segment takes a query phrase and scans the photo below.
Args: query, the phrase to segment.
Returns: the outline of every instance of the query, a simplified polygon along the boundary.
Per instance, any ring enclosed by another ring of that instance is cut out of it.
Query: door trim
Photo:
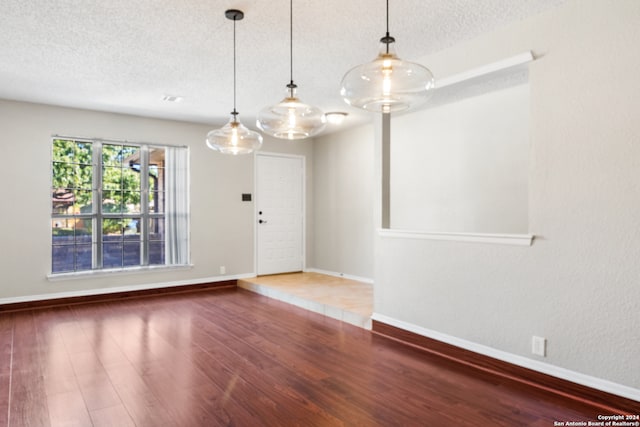
[[[254,181],[253,185],[254,191],[254,218],[253,222],[254,238],[254,264],[253,269],[256,276],[258,275],[258,232],[257,228],[258,208],[259,195],[257,191],[258,185],[258,157],[274,157],[300,159],[301,161],[302,211],[302,261],[302,271],[306,271],[306,247],[307,225],[306,216],[307,210],[306,195],[307,191],[306,166],[306,156],[302,155],[259,151],[261,152],[254,152]]]

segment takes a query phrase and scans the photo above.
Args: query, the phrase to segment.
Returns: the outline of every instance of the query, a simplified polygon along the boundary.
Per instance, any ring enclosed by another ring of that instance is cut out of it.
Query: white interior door
[[[261,275],[303,271],[303,216],[304,212],[303,195],[303,158],[263,154],[256,154],[256,184],[257,274]]]

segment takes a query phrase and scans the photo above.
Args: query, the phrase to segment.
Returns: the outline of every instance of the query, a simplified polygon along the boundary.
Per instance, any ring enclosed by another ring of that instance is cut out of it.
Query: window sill
[[[387,229],[378,229],[378,235],[383,238],[412,239],[438,240],[477,243],[496,244],[524,246],[531,246],[534,239],[534,235],[522,234],[495,234],[473,233],[427,232],[423,231]]]
[[[187,270],[192,268],[194,264],[187,264],[185,265],[176,265],[166,266],[168,265],[138,267],[122,269],[109,269],[85,271],[67,273],[49,274],[46,276],[48,280],[52,282],[69,280],[121,276],[171,271]]]

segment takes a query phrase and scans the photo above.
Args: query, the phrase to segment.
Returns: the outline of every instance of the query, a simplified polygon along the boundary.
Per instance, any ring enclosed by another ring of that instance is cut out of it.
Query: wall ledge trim
[[[367,278],[359,276],[325,270],[321,269],[313,268],[304,268],[303,272],[315,273],[327,275],[335,277],[348,279],[365,283],[370,284],[374,284],[374,280],[371,278]]]
[[[474,233],[433,232],[412,230],[394,229],[378,229],[378,235],[383,238],[410,239],[438,240],[477,243],[510,245],[523,246],[532,246],[535,235],[525,234],[496,234]]]
[[[535,59],[533,53],[530,51],[525,51],[510,57],[452,75],[436,80],[435,85],[436,89],[442,88],[470,80],[475,78],[482,77],[501,71],[527,64]]]
[[[469,366],[558,394],[594,405],[609,411],[626,411],[633,414],[640,413],[640,390],[616,383],[503,351],[428,329],[378,313],[372,313],[372,328],[373,332]]]

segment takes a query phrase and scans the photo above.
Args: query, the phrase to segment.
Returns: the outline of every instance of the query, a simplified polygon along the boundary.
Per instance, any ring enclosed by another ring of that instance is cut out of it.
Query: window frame
[[[167,232],[167,213],[166,199],[169,190],[165,185],[162,191],[155,191],[154,197],[159,197],[161,192],[165,198],[161,212],[151,212],[148,201],[151,192],[149,188],[151,167],[150,162],[150,150],[154,148],[164,150],[165,162],[162,167],[165,181],[167,168],[166,157],[168,148],[188,148],[154,143],[79,138],[67,136],[53,135],[51,141],[50,181],[49,194],[50,218],[49,222],[50,238],[50,253],[51,257],[49,279],[73,276],[95,275],[105,273],[123,272],[127,273],[162,268],[182,268],[190,266],[187,245],[187,262],[170,264],[166,254],[168,237]],[[92,208],[90,213],[56,213],[51,203],[52,192],[56,190],[54,186],[54,170],[56,162],[54,153],[55,141],[69,141],[75,144],[85,143],[91,145],[91,168],[92,172],[91,189],[91,198]],[[117,213],[103,211],[103,190],[105,164],[102,157],[104,145],[127,147],[135,147],[139,148],[140,178],[140,211],[132,213],[121,211]],[[91,268],[78,269],[76,258],[77,243],[74,231],[74,240],[73,244],[74,256],[73,268],[68,270],[54,271],[54,223],[57,219],[64,220],[82,220],[91,222]],[[125,243],[124,232],[122,236],[123,257],[121,265],[113,267],[104,267],[104,241],[103,222],[109,219],[123,220],[132,219],[139,219],[139,230],[140,257],[139,263],[127,265],[124,255]],[[151,221],[162,221],[163,239],[154,242],[162,241],[162,263],[150,263],[150,248],[152,243],[150,229]],[[188,214],[186,224],[188,229]]]

